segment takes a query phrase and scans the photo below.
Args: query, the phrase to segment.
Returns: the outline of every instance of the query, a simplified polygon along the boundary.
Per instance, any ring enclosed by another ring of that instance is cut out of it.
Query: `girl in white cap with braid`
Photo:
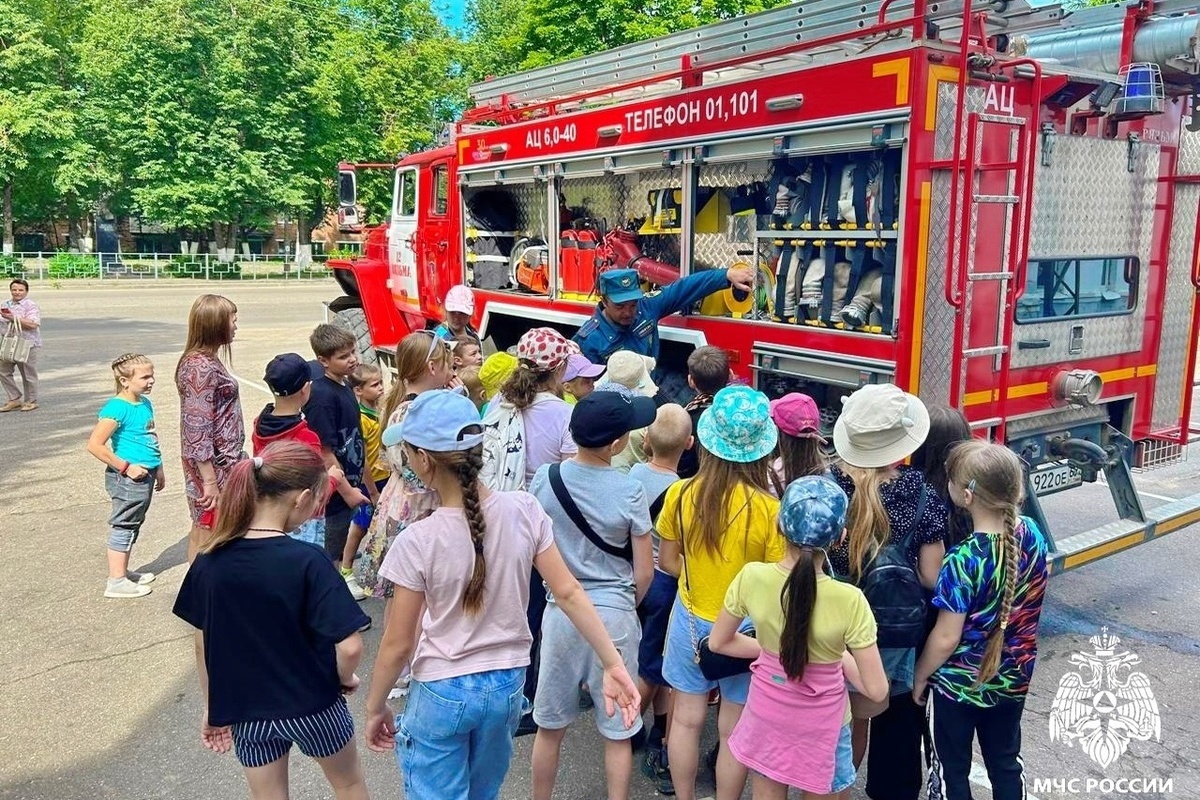
[[[875,800],[916,800],[922,785],[922,713],[911,698],[917,651],[923,643],[928,605],[926,592],[934,586],[945,550],[943,544],[948,518],[947,507],[918,469],[900,465],[923,443],[929,431],[929,415],[922,401],[890,383],[864,386],[846,398],[834,430],[834,443],[840,462],[831,466],[831,475],[850,499],[847,520],[848,537],[828,550],[829,564],[837,576],[861,587],[877,619],[879,648],[891,686],[890,699],[880,704],[859,694],[852,693],[855,765],[860,763],[869,740],[867,795]],[[875,571],[885,561],[897,568]]]

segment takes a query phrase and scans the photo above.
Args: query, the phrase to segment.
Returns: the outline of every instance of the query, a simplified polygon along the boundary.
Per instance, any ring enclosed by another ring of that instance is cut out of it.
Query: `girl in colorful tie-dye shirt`
[[[1047,545],[1033,520],[1017,515],[1023,492],[1023,470],[1015,453],[1002,446],[974,440],[956,445],[947,459],[950,499],[970,514],[974,532],[947,554],[934,591],[933,605],[939,609],[938,619],[917,665],[913,697],[924,705],[926,689],[932,685],[928,714],[933,743],[928,781],[930,800],[970,798],[969,777],[973,739],[977,735],[995,800],[1013,800],[1024,797],[1024,782],[1020,756],[1020,723],[1036,657],[1037,632],[1047,576]]]

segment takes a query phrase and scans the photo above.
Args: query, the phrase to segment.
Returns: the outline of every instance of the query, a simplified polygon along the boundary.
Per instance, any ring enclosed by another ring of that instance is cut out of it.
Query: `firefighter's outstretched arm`
[[[680,279],[665,287],[657,294],[646,298],[643,302],[647,310],[657,319],[688,309],[694,304],[711,293],[728,288],[731,284],[736,288],[750,291],[753,287],[754,273],[748,269],[737,267],[723,271],[716,269],[701,271]]]

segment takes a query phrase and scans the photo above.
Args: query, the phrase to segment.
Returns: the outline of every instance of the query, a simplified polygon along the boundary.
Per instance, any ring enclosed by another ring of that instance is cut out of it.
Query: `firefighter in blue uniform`
[[[724,271],[717,269],[703,270],[677,280],[656,293],[646,296],[641,290],[637,272],[633,269],[608,270],[599,276],[601,300],[591,319],[582,325],[574,338],[587,358],[594,363],[605,363],[611,354],[619,350],[629,350],[658,359],[659,353],[658,323],[662,318],[687,309],[707,295],[731,287],[744,291],[753,291],[754,272],[747,268],[735,267]]]

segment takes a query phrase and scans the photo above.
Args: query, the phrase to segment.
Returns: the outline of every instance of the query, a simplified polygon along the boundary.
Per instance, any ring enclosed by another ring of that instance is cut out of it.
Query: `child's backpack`
[[[920,647],[925,634],[926,593],[916,568],[908,554],[915,534],[925,509],[927,488],[923,483],[911,528],[899,542],[889,543],[881,548],[860,577],[858,584],[874,614],[877,626],[877,643],[880,648],[899,648]]]
[[[526,435],[523,413],[505,399],[503,395],[497,394],[489,403],[482,422],[484,438],[480,479],[492,491],[517,491],[526,489]],[[534,398],[533,405],[552,400],[552,396],[540,394]]]

